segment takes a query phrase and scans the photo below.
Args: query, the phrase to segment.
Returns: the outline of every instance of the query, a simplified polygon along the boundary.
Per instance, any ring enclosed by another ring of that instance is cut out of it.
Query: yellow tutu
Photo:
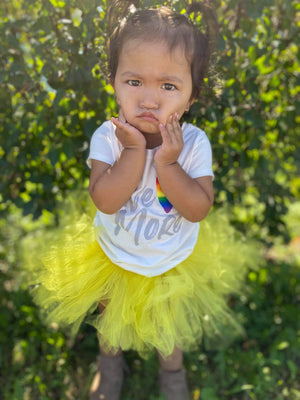
[[[55,231],[56,241],[42,256],[42,266],[35,272],[33,295],[36,302],[45,312],[47,322],[67,326],[75,334],[85,319],[97,329],[102,347],[113,352],[120,347],[124,350],[134,349],[145,359],[155,347],[165,358],[171,354],[176,345],[186,352],[195,349],[202,339],[203,334],[209,338],[221,333],[224,325],[239,326],[226,303],[229,294],[237,293],[241,290],[248,267],[257,267],[258,253],[257,248],[237,237],[225,216],[218,212],[212,214],[200,223],[200,234],[193,254],[176,267],[158,277],[146,277],[122,269],[111,262],[94,239],[94,235],[91,218],[86,213],[76,222],[64,227],[60,233]],[[99,303],[105,306],[105,311],[100,314],[96,311]]]

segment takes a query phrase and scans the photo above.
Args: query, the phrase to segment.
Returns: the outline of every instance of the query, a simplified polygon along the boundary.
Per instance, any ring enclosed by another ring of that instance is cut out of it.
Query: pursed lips
[[[139,118],[146,120],[150,122],[158,122],[158,120],[153,113],[149,112],[144,112],[140,114],[139,113]]]

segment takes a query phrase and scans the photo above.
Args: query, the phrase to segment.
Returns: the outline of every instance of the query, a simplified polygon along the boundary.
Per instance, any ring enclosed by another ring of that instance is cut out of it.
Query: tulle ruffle
[[[91,217],[85,214],[62,228],[49,233],[42,252],[41,263],[29,262],[32,273],[30,283],[35,285],[33,292],[34,300],[41,308],[48,324],[55,322],[75,334],[85,319],[97,329],[102,347],[110,351],[134,349],[144,358],[156,348],[164,358],[171,354],[176,345],[186,352],[195,349],[204,335],[209,338],[222,334],[223,326],[231,326],[234,330],[239,329],[239,325],[227,304],[228,295],[241,292],[249,266],[256,269],[259,257],[258,247],[247,242],[234,231],[225,215],[219,212],[214,212],[201,223],[199,237],[193,254],[177,266],[162,275],[148,278],[122,269],[111,262],[94,239]],[[96,311],[100,302],[106,309],[100,314]]]

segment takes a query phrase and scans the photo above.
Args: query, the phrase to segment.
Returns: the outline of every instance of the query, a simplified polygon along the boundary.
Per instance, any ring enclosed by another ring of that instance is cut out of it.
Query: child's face
[[[183,50],[179,47],[175,48],[171,53],[166,44],[162,42],[144,42],[136,40],[129,40],[124,45],[120,55],[114,83],[114,88],[118,103],[123,112],[126,119],[129,123],[144,133],[160,135],[159,123],[166,124],[168,117],[176,112],[181,116],[184,112],[188,110],[191,103],[192,84],[191,67],[186,58]]]

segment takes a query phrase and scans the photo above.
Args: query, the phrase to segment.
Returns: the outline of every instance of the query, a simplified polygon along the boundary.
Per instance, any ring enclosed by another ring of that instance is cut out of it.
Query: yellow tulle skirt
[[[213,213],[200,223],[200,234],[193,253],[184,261],[164,274],[154,277],[146,277],[127,271],[112,263],[95,240],[91,217],[86,214],[60,229],[55,230],[43,239],[45,248],[42,252],[41,262],[30,261],[32,291],[35,302],[39,305],[48,324],[56,323],[75,335],[83,321],[92,324],[98,332],[101,346],[109,351],[134,349],[145,359],[155,349],[164,357],[170,355],[176,346],[185,351],[195,350],[204,336],[208,338],[222,336],[224,327],[230,327],[234,330],[238,329],[239,323],[227,304],[229,295],[241,292],[249,266],[256,269],[259,256],[257,246],[251,245],[235,232],[222,212]],[[105,308],[103,312],[98,312],[99,303]]]

